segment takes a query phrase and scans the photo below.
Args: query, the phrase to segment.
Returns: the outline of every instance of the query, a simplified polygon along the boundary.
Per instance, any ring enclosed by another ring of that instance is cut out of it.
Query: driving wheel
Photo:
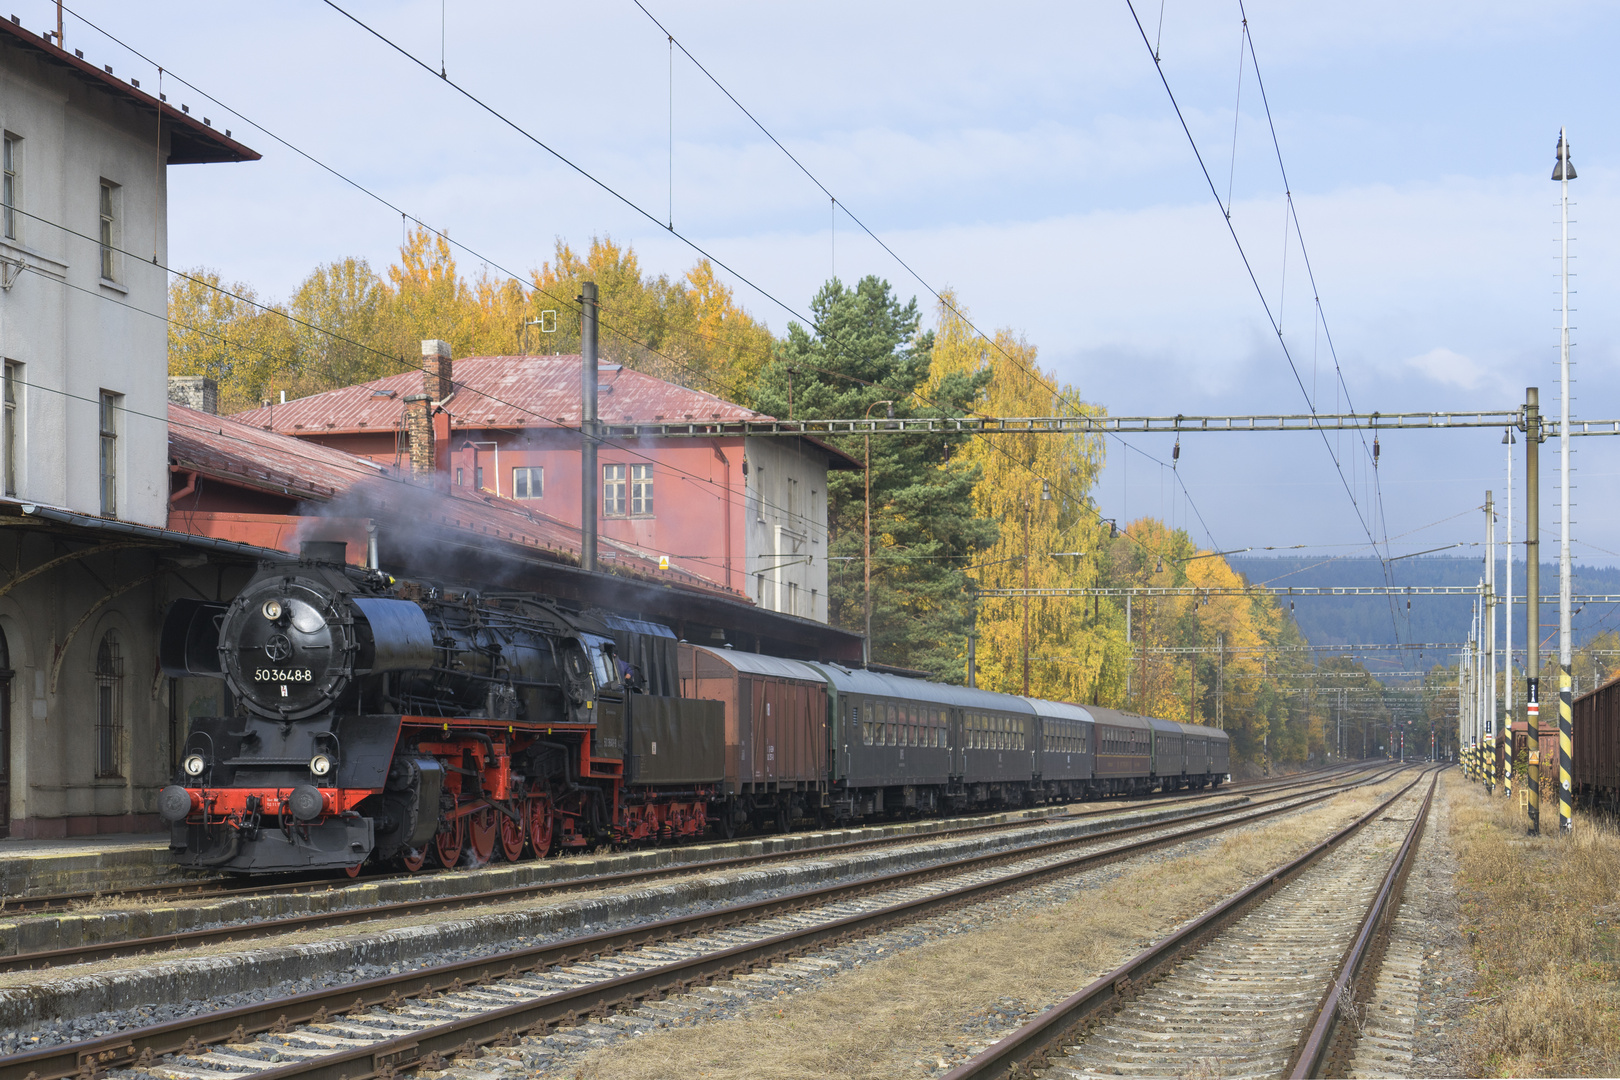
[[[468,843],[463,863],[468,868],[477,868],[487,865],[492,857],[496,842],[498,829],[496,819],[497,815],[493,808],[487,806],[467,816]]]
[[[500,846],[504,858],[509,862],[516,862],[521,859],[527,838],[526,816],[522,812],[522,806],[520,802],[513,814],[498,813],[499,835]]]

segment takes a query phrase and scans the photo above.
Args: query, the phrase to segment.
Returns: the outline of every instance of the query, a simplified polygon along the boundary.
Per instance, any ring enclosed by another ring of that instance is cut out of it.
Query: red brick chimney
[[[452,366],[452,354],[450,344],[441,340],[423,340],[421,344],[424,378],[422,392],[435,402],[442,402],[450,397],[453,391]]]
[[[451,348],[448,343],[440,340],[423,340],[421,344],[423,363],[423,393],[406,397],[407,415],[406,419],[412,472],[414,476],[431,478],[436,471],[437,462],[434,415],[435,406],[448,398],[453,389]]]

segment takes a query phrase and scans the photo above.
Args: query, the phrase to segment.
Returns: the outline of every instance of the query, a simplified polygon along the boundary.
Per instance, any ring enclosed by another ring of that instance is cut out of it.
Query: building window
[[[97,690],[97,777],[120,777],[122,772],[123,712],[123,666],[119,640],[115,631],[109,630],[102,639],[98,650],[95,671]]]
[[[457,467],[455,471],[455,482],[457,486],[464,486],[464,467]]]
[[[475,490],[484,490],[484,468],[480,465],[474,466],[474,484]]]
[[[3,209],[3,234],[6,239],[15,240],[19,239],[17,208],[20,200],[20,139],[7,133],[3,139],[3,180],[0,184],[0,205]]]
[[[799,614],[798,605],[798,597],[799,585],[794,582],[788,582],[787,613],[793,615]]]
[[[512,483],[513,497],[517,499],[540,499],[543,495],[543,467],[515,467],[512,471]]]
[[[122,395],[103,391],[100,398],[100,484],[101,516],[106,517],[115,517],[117,513],[117,414],[121,407]]]
[[[603,465],[603,512],[605,516],[624,516],[626,511],[626,465]]]
[[[111,281],[116,281],[115,246],[117,241],[116,194],[119,186],[103,180],[100,185],[100,242],[101,278]]]
[[[653,466],[650,464],[630,465],[630,513],[634,516],[650,516],[654,513],[653,494]]]
[[[18,428],[19,424],[18,389],[21,379],[21,364],[9,361],[4,364],[3,385],[3,419],[0,423],[0,454],[4,454],[0,466],[0,473],[3,477],[3,495],[10,497],[18,494]]]

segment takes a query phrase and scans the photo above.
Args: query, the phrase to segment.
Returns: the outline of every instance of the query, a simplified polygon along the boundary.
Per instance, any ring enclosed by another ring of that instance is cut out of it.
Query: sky
[[[1120,416],[1511,409],[1538,385],[1544,412],[1558,412],[1558,184],[1549,181],[1559,127],[1567,124],[1578,177],[1571,185],[1575,418],[1620,419],[1616,358],[1620,164],[1612,55],[1620,7],[1601,3],[1386,2],[1340,5],[1133,0],[1127,1],[1013,4],[641,2],[840,203],[825,194],[630,0],[590,4],[340,1],[343,8],[423,62],[420,67],[326,3],[238,5],[70,0],[66,44],[151,88],[165,67],[164,90],[264,154],[260,162],[171,169],[170,259],[285,298],[316,264],[355,254],[385,267],[402,239],[401,215],[350,185],[344,176],[469,247],[460,264],[527,274],[563,240],[577,247],[600,235],[633,245],[647,271],[679,275],[707,251],[746,307],[780,334],[827,278],[878,274],[932,311],[932,291],[952,287],[982,330],[1009,329],[1037,346],[1042,364],[1084,399]],[[1187,434],[1174,464],[1169,436],[1111,440],[1095,500],[1106,517],[1162,516],[1209,548],[1364,554],[1372,537],[1394,555],[1482,539],[1485,490],[1505,509],[1507,454],[1500,430],[1382,434],[1376,472],[1359,437],[1310,434]],[[1620,563],[1620,438],[1574,439],[1572,555],[1597,565]],[[1543,444],[1543,558],[1557,551],[1557,441]],[[54,26],[53,2],[12,0],[26,28]],[[1514,537],[1523,539],[1523,440],[1514,449]],[[178,75],[237,113],[173,81]]]

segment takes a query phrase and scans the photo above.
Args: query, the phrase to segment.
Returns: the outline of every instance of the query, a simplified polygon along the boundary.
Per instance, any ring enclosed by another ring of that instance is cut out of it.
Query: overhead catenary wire
[[[798,168],[812,184],[828,197],[834,213],[833,226],[835,231],[837,209],[841,209],[846,216],[915,280],[945,309],[967,326],[984,342],[1050,392],[1056,400],[1072,408],[1082,408],[1084,403],[1070,401],[1059,389],[1001,346],[1000,342],[977,326],[968,316],[952,303],[842,201],[749,110],[640,0],[633,0],[637,7],[750,122]],[[1211,544],[1219,547],[1179,474],[1176,480]],[[1116,433],[1108,433],[1127,449],[1162,464],[1162,460],[1134,446]]]
[[[229,290],[188,273],[154,262],[153,266],[167,274],[175,275],[267,312],[278,314],[296,324],[372,353],[399,365],[407,370],[427,373],[429,369],[424,365],[412,363],[402,357],[382,351],[314,324],[303,321],[252,298]],[[201,328],[190,325],[101,292],[88,290],[30,266],[24,268],[40,278],[128,309],[171,325],[178,325],[217,339],[234,348],[240,348],[269,356],[269,352],[230,342],[222,336]],[[734,505],[745,508],[748,504],[745,495],[720,494],[719,485],[714,485],[711,479],[670,464],[662,459],[656,459],[635,446],[606,437],[598,436],[597,441],[603,445],[624,453],[659,465],[667,471],[687,477],[716,489],[715,498],[733,501]],[[570,429],[578,430],[560,418],[548,416],[535,410],[505,400],[494,395],[464,387],[468,392],[555,426]],[[100,238],[94,238],[35,214],[16,207],[16,213],[59,229],[72,236],[100,246]],[[761,503],[784,514],[791,512],[760,496],[755,496]],[[119,254],[140,258],[114,245],[107,245]],[[312,462],[324,460],[308,455],[298,455]],[[667,554],[654,547],[642,544],[649,550]],[[155,420],[166,420],[166,417],[149,416]],[[150,416],[132,411],[132,415]]]
[[[1281,330],[1279,323],[1241,239],[1238,235],[1228,208],[1223,208],[1223,220],[1274,333],[1295,381],[1313,416],[1317,410]],[[1158,76],[1197,161],[1201,172],[1217,204],[1221,205],[1221,198],[1208,166],[1188,125],[1186,118],[1164,71],[1162,62],[1154,55],[1154,49],[1134,5],[1134,0],[1126,0],[1129,11],[1143,41],[1153,59]],[[1325,431],[1320,431],[1323,441],[1363,530],[1376,549],[1377,543],[1372,525],[1368,522],[1349,478],[1345,476],[1343,467]],[[1249,41],[1246,13],[1242,16],[1244,41]],[[1391,618],[1399,637],[1398,621],[1391,602]],[[1284,174],[1285,188],[1288,183]]]
[[[423,61],[411,54],[405,49],[339,6],[331,0],[326,0],[327,4],[342,15],[415,65],[439,77],[441,81],[450,86],[463,96],[494,116],[507,126],[548,152],[570,168],[584,177],[642,216],[653,222],[657,223],[656,217],[633,201],[562,154],[539,138],[524,130],[521,126],[478,98],[469,91],[445,77],[440,73],[433,73],[431,67]],[[532,289],[558,302],[564,306],[576,310],[573,305],[556,297],[533,283],[525,280],[493,261],[473,251],[465,245],[453,240],[446,234],[422,221],[378,194],[332,167],[292,144],[239,112],[198,88],[193,84],[177,76],[173,76],[178,81],[241,118],[246,122],[257,128],[276,141],[289,148],[302,157],[349,185],[375,199],[382,204],[401,214],[402,221],[408,219],[415,222],[420,226],[449,243],[482,259],[487,263],[504,273],[523,287]],[[797,310],[787,303],[761,287],[750,279],[732,269],[727,263],[708,254],[706,250],[677,230],[670,228],[666,225],[660,225],[703,257],[730,273],[746,285],[789,314],[800,319],[805,323],[819,331],[821,330],[818,323]],[[74,15],[93,29],[107,37],[148,63],[157,63],[120,40],[101,27],[91,22],[75,11]],[[992,448],[1015,463],[1033,474],[1033,470],[1028,463],[1023,462],[996,443],[994,439],[981,435]],[[1065,490],[1064,494],[1072,496],[1076,504],[1087,510],[1100,521],[1108,520],[1102,517],[1101,511],[1094,506],[1088,496],[1076,497]],[[999,351],[1006,355],[997,342],[987,336],[963,316],[965,322],[969,325],[983,338]],[[671,357],[666,356],[658,350],[644,343],[634,342],[655,355],[659,355],[681,366],[690,368]],[[1205,533],[1210,534],[1207,525],[1203,520],[1201,513],[1191,499],[1188,492],[1188,502],[1205,528]],[[309,328],[318,332],[326,333],[340,340],[346,340],[324,328],[304,323]],[[1047,383],[1031,373],[1037,380],[1048,387],[1059,400],[1067,400]],[[906,264],[895,256],[914,276],[933,292],[932,288]],[[835,372],[826,372],[822,369],[826,373],[860,383],[865,381]],[[357,342],[351,342],[359,347],[382,356],[388,355]],[[926,404],[938,408],[937,403],[930,402],[924,395],[917,394],[918,399]],[[266,310],[270,310],[267,306],[241,297],[236,297]],[[852,219],[869,235],[873,235],[865,225],[851,215]],[[1127,537],[1140,546],[1147,547],[1140,539],[1132,536],[1127,532]],[[1126,443],[1127,448],[1143,454],[1153,460],[1152,456]],[[389,356],[390,360],[397,363],[408,364],[404,359]],[[210,287],[234,296],[227,290],[220,289],[210,283],[202,282]],[[636,340],[620,331],[613,331],[633,342]],[[1062,482],[1060,477],[1056,483],[1062,488]],[[1211,535],[1210,538],[1213,545],[1218,546]],[[291,318],[284,312],[277,312],[283,316]],[[677,47],[681,47],[679,41],[673,41]],[[723,385],[717,380],[709,379],[719,385]],[[1017,360],[1009,357],[1016,364]],[[1185,492],[1185,486],[1183,482],[1182,487]],[[849,213],[846,206],[845,212]],[[180,271],[170,271],[176,273]]]

